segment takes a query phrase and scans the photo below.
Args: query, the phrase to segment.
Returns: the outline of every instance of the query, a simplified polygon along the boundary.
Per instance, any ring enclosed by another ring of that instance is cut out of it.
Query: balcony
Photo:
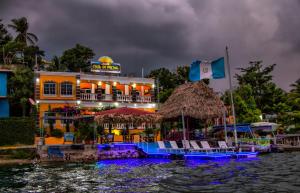
[[[103,94],[105,95],[101,95],[101,100],[104,101],[112,101],[113,99],[112,95],[110,94]]]
[[[97,101],[98,99],[97,94],[91,93],[81,93],[80,95],[80,99],[84,101]]]
[[[113,95],[111,94],[102,94],[100,99],[96,93],[81,93],[80,95],[80,99],[83,101],[114,101],[113,99]],[[132,95],[122,95],[118,94],[117,97],[116,101],[121,102],[133,102]],[[136,96],[136,102],[145,103],[151,103],[152,101],[151,96]]]
[[[148,103],[146,102],[151,102],[151,96],[137,96],[137,102]]]
[[[119,95],[118,93],[117,97],[117,101],[122,102],[131,102],[132,100],[132,96],[130,95]]]

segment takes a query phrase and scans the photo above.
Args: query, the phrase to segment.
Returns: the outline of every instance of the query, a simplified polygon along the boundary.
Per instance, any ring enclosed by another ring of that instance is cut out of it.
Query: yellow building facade
[[[49,134],[49,120],[47,120],[49,109],[62,109],[67,107],[69,108],[80,109],[81,115],[94,115],[95,109],[109,106],[112,107],[125,107],[142,109],[153,112],[158,108],[155,99],[155,83],[154,79],[133,77],[124,77],[111,74],[105,75],[90,73],[58,72],[37,71],[35,73],[35,100],[38,106],[38,115],[37,120],[39,127],[45,129],[46,134]],[[72,123],[66,127],[66,120],[58,118],[54,121],[53,128],[62,130],[64,132],[74,132],[74,126]],[[130,133],[138,133],[143,131],[146,125],[132,125],[130,129]],[[116,134],[115,141],[122,141],[122,138],[117,135],[122,126],[122,125],[116,123],[113,128]],[[68,115],[59,115],[62,117],[68,117]],[[50,116],[58,116],[52,114]]]

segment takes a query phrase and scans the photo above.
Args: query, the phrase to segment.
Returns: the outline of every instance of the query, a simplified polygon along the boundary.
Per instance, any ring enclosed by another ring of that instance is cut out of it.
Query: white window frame
[[[64,81],[66,82],[62,82],[60,85],[60,95],[64,97],[68,97],[73,96],[73,92],[74,94],[73,89],[73,84],[70,82]],[[62,86],[63,84],[67,84],[71,85],[71,88],[72,90],[71,89],[72,93],[70,94],[62,94]]]
[[[57,83],[55,82],[47,81],[43,83],[43,95],[46,96],[57,96]],[[45,94],[45,85],[48,84],[54,84],[55,86],[55,90],[54,88],[55,94]]]

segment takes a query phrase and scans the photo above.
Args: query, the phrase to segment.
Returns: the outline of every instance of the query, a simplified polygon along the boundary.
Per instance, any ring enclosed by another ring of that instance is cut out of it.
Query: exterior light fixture
[[[40,79],[38,78],[36,78],[36,83],[39,83],[40,81]]]
[[[134,107],[137,107],[137,104],[135,102]]]
[[[120,103],[116,102],[114,103],[117,108],[119,105],[119,104]]]
[[[132,84],[132,87],[135,88],[136,88],[136,83]]]
[[[117,82],[113,82],[113,86],[116,86],[117,84]]]
[[[80,83],[80,79],[76,79],[78,80],[76,81],[78,86]]]
[[[36,104],[39,104],[41,102],[38,100],[36,100]]]
[[[152,84],[152,88],[155,88],[155,84]]]
[[[81,101],[79,100],[77,100],[77,104],[80,105],[81,103]]]
[[[102,102],[99,102],[99,106],[102,106]]]
[[[102,82],[100,80],[98,83],[98,86],[101,86],[102,84]]]

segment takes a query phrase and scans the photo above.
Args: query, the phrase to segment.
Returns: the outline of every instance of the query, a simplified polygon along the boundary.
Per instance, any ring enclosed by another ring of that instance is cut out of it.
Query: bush
[[[63,132],[59,129],[53,129],[50,134],[52,137],[56,137],[59,138],[63,137]]]
[[[38,155],[33,151],[32,151],[24,149],[25,150],[20,149],[18,150],[14,150],[10,153],[9,157],[13,159],[33,159]]]
[[[29,145],[34,144],[35,128],[35,122],[33,118],[27,117],[23,118],[19,117],[12,117],[8,118],[1,118],[0,121],[0,131],[1,135],[0,136],[0,146],[7,145],[23,144],[27,144]]]

